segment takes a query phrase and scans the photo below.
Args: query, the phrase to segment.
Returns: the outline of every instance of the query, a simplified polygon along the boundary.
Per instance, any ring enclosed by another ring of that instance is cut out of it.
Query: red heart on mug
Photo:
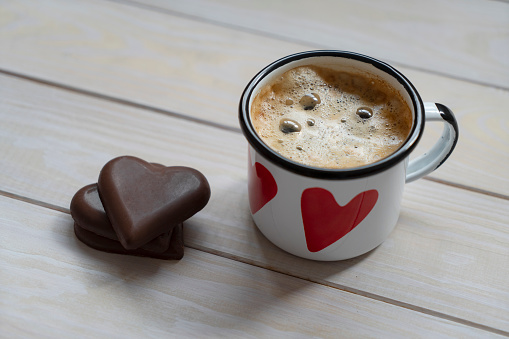
[[[256,162],[254,166],[248,166],[248,180],[249,196],[250,208],[253,215],[257,212],[271,200],[276,196],[278,189],[276,181],[268,169],[261,164]]]
[[[336,201],[333,195],[326,189],[316,187],[304,190],[301,197],[301,209],[307,246],[310,252],[317,252],[331,245],[340,239],[356,227],[371,211],[375,205],[378,199],[378,193],[375,189],[363,192],[354,197],[349,203],[344,206],[340,206]]]

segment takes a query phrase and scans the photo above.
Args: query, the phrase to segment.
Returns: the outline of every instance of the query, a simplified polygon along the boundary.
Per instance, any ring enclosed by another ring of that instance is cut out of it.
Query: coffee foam
[[[352,168],[375,162],[393,153],[405,142],[412,125],[412,112],[397,90],[375,75],[343,72],[316,66],[299,66],[288,71],[263,86],[252,102],[251,117],[253,125],[261,139],[271,148],[285,157],[298,162],[315,167],[330,168]],[[282,119],[294,121],[301,126],[300,131],[284,133],[280,127]],[[371,112],[372,116],[367,118],[367,112]],[[363,110],[362,114],[357,113],[359,109]]]

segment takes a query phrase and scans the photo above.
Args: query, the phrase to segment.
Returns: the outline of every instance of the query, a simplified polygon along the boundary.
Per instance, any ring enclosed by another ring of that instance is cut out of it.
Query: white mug
[[[239,110],[239,119],[242,130],[249,144],[248,169],[248,187],[250,208],[255,224],[268,239],[282,249],[299,257],[324,261],[343,260],[361,255],[380,245],[389,235],[397,223],[404,185],[432,172],[444,162],[452,152],[458,140],[458,125],[452,112],[444,105],[433,103],[424,103],[410,81],[390,65],[365,55],[343,51],[322,50],[297,53],[275,61],[258,73],[248,84],[242,95]],[[263,86],[288,70],[303,65],[314,65],[351,72],[367,72],[382,78],[400,92],[413,113],[413,124],[410,134],[403,145],[388,157],[364,166],[346,169],[332,169],[307,166],[285,158],[265,144],[258,135],[251,122],[250,113],[252,100]],[[442,136],[429,152],[411,161],[409,156],[416,146],[424,130],[425,121],[441,121],[445,123]]]

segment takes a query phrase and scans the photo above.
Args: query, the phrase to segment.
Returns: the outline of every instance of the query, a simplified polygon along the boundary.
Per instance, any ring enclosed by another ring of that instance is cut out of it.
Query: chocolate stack
[[[158,164],[148,163],[141,159],[129,156],[122,156],[109,161],[100,172],[98,183],[85,186],[76,193],[71,202],[71,214],[74,220],[74,228],[77,238],[90,247],[107,252],[172,260],[182,259],[184,253],[183,234],[183,222],[202,209],[207,204],[210,197],[210,187],[205,177],[197,170],[186,167],[168,167]]]

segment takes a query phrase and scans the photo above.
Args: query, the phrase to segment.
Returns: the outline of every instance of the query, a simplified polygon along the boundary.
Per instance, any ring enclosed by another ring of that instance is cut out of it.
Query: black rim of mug
[[[239,106],[239,120],[242,131],[251,146],[261,155],[278,166],[298,174],[319,179],[349,179],[369,176],[386,170],[404,160],[417,145],[423,132],[425,123],[423,102],[415,88],[405,76],[388,64],[374,58],[353,52],[334,50],[316,50],[297,53],[282,58],[271,63],[254,76],[243,91]],[[345,169],[334,169],[314,167],[299,163],[286,158],[273,150],[261,140],[253,126],[249,114],[250,110],[249,103],[254,89],[263,78],[285,64],[306,58],[328,56],[352,59],[370,64],[397,80],[405,89],[412,100],[414,115],[414,123],[406,142],[397,150],[389,156],[378,161],[364,166]]]

